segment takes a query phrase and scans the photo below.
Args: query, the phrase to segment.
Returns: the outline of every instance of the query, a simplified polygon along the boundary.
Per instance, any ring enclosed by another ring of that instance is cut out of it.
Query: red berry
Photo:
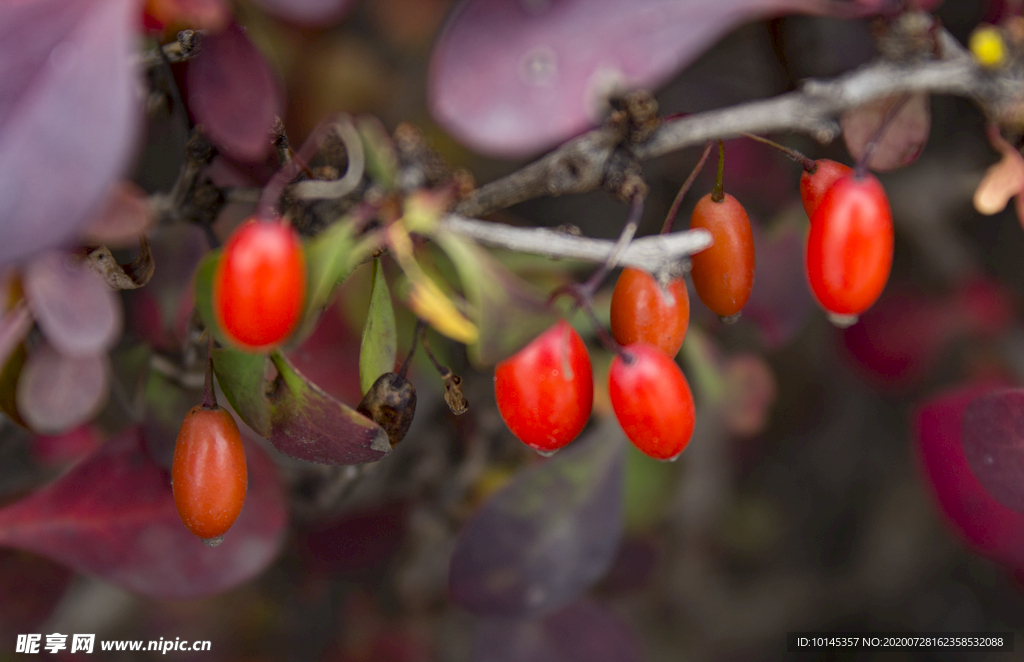
[[[214,309],[218,324],[234,342],[251,349],[265,349],[283,342],[298,325],[304,306],[306,279],[305,263],[300,242],[290,228],[279,222],[250,220],[238,228],[227,242],[214,276],[213,291]]]
[[[884,189],[873,175],[858,176],[851,174],[840,178],[826,193],[813,215],[807,240],[806,271],[809,283],[816,299],[825,310],[835,315],[855,317],[869,308],[879,297],[887,283],[893,258],[894,238],[890,207]]]
[[[243,506],[247,488],[247,468],[244,448],[238,427],[230,413],[221,407],[207,409],[197,405],[191,409],[184,419],[177,438],[172,467],[172,484],[174,500],[180,517],[189,530],[204,541],[216,541],[233,525]]]
[[[815,169],[812,173],[806,171],[802,174],[800,182],[800,194],[808,219],[812,218],[824,195],[838,179],[853,172],[852,168],[843,164],[827,159],[820,159],[815,162]]]
[[[692,394],[685,376],[674,360],[655,347],[644,342],[625,347],[611,362],[609,381],[609,396],[616,416],[627,437],[642,452],[655,459],[664,460],[674,459],[685,449],[693,433],[695,412]]]
[[[644,342],[657,346],[671,356],[675,356],[681,347],[689,323],[689,298],[685,282],[682,278],[672,279],[667,289],[662,288],[656,279],[645,271],[626,267],[621,273],[612,295],[610,324],[613,337],[622,345]]]
[[[755,258],[753,237],[749,219],[743,207],[733,196],[725,193],[722,202],[715,202],[710,193],[698,201],[691,218],[690,228],[704,228],[710,232],[714,241],[712,246],[693,256],[691,276],[698,296],[707,307],[721,317],[729,317],[739,313],[749,298],[753,284],[755,268]]]
[[[575,439],[585,426],[591,414],[593,401],[593,379],[590,359],[585,345],[575,330],[564,321],[559,321],[515,355],[497,365],[495,373],[495,391],[498,408],[505,423],[517,438],[538,451],[553,452]]]

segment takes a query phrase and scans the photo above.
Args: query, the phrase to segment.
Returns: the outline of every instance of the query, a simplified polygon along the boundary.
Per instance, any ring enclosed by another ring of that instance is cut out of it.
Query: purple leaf
[[[920,465],[947,523],[980,554],[1018,570],[1024,569],[1024,514],[1008,508],[992,497],[979,481],[968,464],[961,439],[962,423],[967,406],[978,397],[994,391],[1003,384],[977,383],[941,393],[924,402],[917,410],[914,417],[915,438]]]
[[[1015,511],[1024,512],[1024,389],[999,391],[981,396],[969,404],[964,412],[963,427],[963,448],[969,466],[987,492],[1004,505]]]
[[[239,26],[233,24],[221,33],[207,37],[203,42],[202,51],[189,65],[187,72],[187,84],[190,107],[198,124],[202,124],[211,141],[229,156],[247,162],[261,162],[271,149],[270,130],[274,120],[281,113],[282,103],[278,86],[267,63]]]
[[[477,614],[510,617],[538,615],[576,599],[605,573],[614,557],[622,531],[623,441],[614,420],[545,463],[524,472],[488,502],[472,518],[459,535],[452,557],[448,588],[454,602]]]
[[[526,157],[567,139],[595,124],[604,113],[605,100],[611,92],[659,85],[688,64],[733,26],[760,17],[794,12],[827,13],[829,5],[822,0],[640,0],[556,0],[533,2],[526,0],[467,0],[461,4],[439,37],[432,57],[429,89],[432,114],[454,136],[475,150],[498,157]]]
[[[259,354],[251,354],[228,348],[214,349],[214,366],[219,384],[239,417],[256,432],[268,438],[279,451],[296,459],[323,464],[348,465],[367,463],[381,459],[391,451],[387,435],[379,425],[333,397],[296,370],[287,358],[276,352],[270,356],[277,376],[268,380],[266,356]]]
[[[151,249],[153,262],[158,265],[151,280],[145,287],[125,293],[128,327],[140,335],[155,348],[166,351],[180,351],[186,336],[194,305],[193,275],[199,262],[209,248],[202,228],[195,224],[176,224],[157,228],[151,234]]]
[[[931,121],[929,95],[922,93],[909,96],[905,99],[901,96],[878,99],[845,113],[840,120],[848,151],[857,162],[863,157],[869,144],[877,138],[879,142],[867,165],[874,171],[890,171],[913,163],[922,151],[930,133]],[[887,122],[884,133],[878,138],[883,122]]]
[[[59,467],[63,465],[72,464],[95,451],[101,445],[101,438],[96,429],[90,425],[83,425],[58,435],[36,435],[31,441],[31,453],[34,460],[43,466],[52,467]]]
[[[643,658],[637,642],[627,625],[614,613],[590,601],[581,600],[538,620],[512,620],[493,618],[479,619],[474,636],[472,658],[473,662],[640,662]]]
[[[316,26],[328,25],[337,22],[346,14],[353,4],[352,0],[256,0],[258,4],[270,13],[284,20],[305,25]]]
[[[122,329],[122,313],[117,297],[104,283],[97,274],[69,255],[51,250],[30,262],[24,271],[23,284],[26,298],[35,317],[48,340],[60,351],[71,356],[87,357],[108,350],[116,341]]]
[[[83,230],[83,235],[89,243],[106,245],[116,247],[132,247],[138,244],[139,236],[153,224],[155,215],[144,189],[129,181],[119,181],[112,187],[103,206]]]
[[[0,3],[0,217],[0,264],[8,263],[39,250],[68,240],[80,226],[92,219],[114,181],[122,174],[132,153],[139,121],[138,75],[133,63],[137,52],[138,4],[133,0],[21,0]]]
[[[218,593],[243,583],[263,571],[278,554],[286,524],[284,497],[274,464],[256,444],[246,444],[250,485],[242,513],[219,547],[207,547],[181,524],[172,496],[169,474],[149,458],[137,427],[113,439],[52,484],[0,511],[0,544],[38,553],[83,573],[92,574],[134,592],[157,598],[192,598]]]
[[[804,269],[805,219],[797,222],[795,218],[787,218],[770,231],[765,231],[758,222],[752,224],[758,268],[750,299],[743,311],[743,317],[754,323],[764,344],[770,348],[778,348],[787,344],[800,331],[813,308],[812,298],[808,290]]]
[[[38,433],[51,434],[61,433],[89,419],[99,411],[107,399],[110,374],[109,363],[105,354],[82,357],[70,357],[60,353],[45,342],[31,351],[17,381],[16,400],[18,412],[27,425]]]

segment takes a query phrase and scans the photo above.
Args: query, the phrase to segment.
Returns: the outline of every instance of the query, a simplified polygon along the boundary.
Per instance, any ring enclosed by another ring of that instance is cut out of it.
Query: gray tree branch
[[[970,97],[991,115],[998,115],[998,109],[1021,96],[1021,85],[1010,80],[1012,73],[998,74],[983,69],[945,32],[939,38],[940,51],[946,59],[900,64],[887,61],[877,61],[836,79],[827,81],[809,80],[800,90],[771,98],[704,112],[664,122],[647,140],[630,147],[633,154],[641,160],[651,159],[686,147],[703,144],[708,140],[729,138],[744,133],[776,133],[790,131],[804,133],[827,143],[839,135],[838,115],[874,100],[896,94],[920,92]],[[535,197],[586,192],[600,188],[604,182],[615,150],[621,148],[621,134],[613,127],[604,126],[586,133],[516,172],[481,187],[457,205],[454,212],[468,216],[481,216]]]

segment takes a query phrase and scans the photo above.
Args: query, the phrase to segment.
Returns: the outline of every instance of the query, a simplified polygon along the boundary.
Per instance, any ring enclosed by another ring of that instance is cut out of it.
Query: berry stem
[[[744,137],[756,141],[774,148],[780,151],[793,160],[799,163],[808,174],[813,174],[817,169],[817,163],[802,153],[794,149],[787,147],[769,139],[753,134],[744,132],[740,134]]]
[[[424,336],[427,326],[423,320],[418,318],[416,326],[414,330],[412,343],[408,354],[397,374],[398,378],[404,381],[409,367],[417,346],[417,340]]]
[[[667,234],[672,232],[675,219],[677,215],[683,199],[688,192],[709,156],[713,144],[710,140],[706,145],[702,155],[698,162],[680,188],[668,212],[660,234]]]
[[[213,410],[218,408],[213,382],[213,360],[212,356],[213,348],[213,334],[207,329],[208,338],[207,351],[208,349],[204,382],[204,388],[202,404],[203,409]]]
[[[724,142],[718,139],[718,148],[719,158],[715,184],[711,196],[711,200],[715,202],[722,202],[724,199],[724,161],[725,157],[724,148]]]
[[[450,369],[440,364],[437,360],[431,349],[427,337],[425,326],[419,337],[419,340],[430,361],[438,372],[441,377],[444,378],[451,375]]]
[[[896,116],[905,104],[910,98],[910,94],[903,94],[889,106],[880,124],[871,139],[864,148],[864,152],[856,164],[854,169],[855,177],[862,178],[867,174],[868,167],[868,163],[875,152],[876,152],[881,140],[891,125]]]
[[[631,201],[630,212],[619,238],[605,262],[591,276],[581,287],[581,291],[587,299],[591,298],[607,275],[617,264],[636,232],[644,207],[644,200],[642,195],[635,195]]]

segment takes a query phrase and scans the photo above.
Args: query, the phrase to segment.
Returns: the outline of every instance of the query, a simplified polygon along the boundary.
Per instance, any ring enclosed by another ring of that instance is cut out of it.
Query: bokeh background
[[[143,598],[22,551],[0,550],[0,642],[0,660],[17,659],[12,645],[17,633],[91,632],[104,639],[204,639],[213,642],[210,653],[168,653],[175,658],[231,661],[302,660],[397,662],[532,659],[516,647],[532,638],[589,643],[553,653],[551,659],[741,660],[808,659],[1012,659],[1012,653],[906,652],[786,653],[787,632],[981,632],[1023,630],[1024,515],[995,510],[972,485],[959,451],[959,416],[971,395],[1018,383],[1024,373],[1024,330],[1020,316],[1024,235],[1012,209],[986,218],[972,208],[971,193],[998,155],[985,137],[985,117],[966,99],[934,97],[930,140],[914,165],[880,177],[893,205],[897,242],[893,273],[883,299],[857,325],[843,332],[829,324],[808,293],[800,264],[806,220],[798,196],[799,166],[772,149],[745,139],[726,142],[725,189],[744,203],[755,227],[759,266],[753,296],[739,324],[724,326],[692,296],[691,330],[679,358],[697,397],[698,419],[694,440],[678,462],[663,465],[626,450],[622,542],[605,577],[556,617],[517,623],[480,618],[448,599],[450,557],[460,530],[501,489],[544,462],[505,429],[494,403],[491,371],[473,368],[459,345],[432,335],[433,349],[463,378],[471,412],[455,418],[443,403],[443,386],[420,355],[412,368],[419,399],[416,421],[406,440],[384,462],[356,469],[317,468],[274,455],[288,493],[291,521],[280,556],[261,576],[229,592],[202,600],[164,601]],[[452,7],[450,0],[367,0],[312,28],[276,18],[255,3],[238,2],[234,12],[279,78],[286,102],[282,115],[292,144],[299,145],[324,117],[339,111],[376,116],[389,129],[410,121],[451,165],[467,169],[483,184],[526,163],[481,157],[446,134],[433,120],[427,104],[428,65],[435,37]],[[747,23],[730,32],[656,94],[664,114],[709,110],[792,90],[802,78],[838,76],[874,57],[871,22],[799,16]],[[352,275],[312,341],[292,355],[297,365],[331,393],[352,404],[358,401],[358,345],[369,294],[369,270]],[[146,289],[125,297],[129,340],[145,339],[172,362],[184,362],[174,335],[163,346],[151,327],[153,306],[187,319],[189,267],[207,247],[201,229],[173,227],[151,233],[158,266],[171,265]],[[0,502],[12,502],[59,474],[100,441],[87,435],[53,445],[5,420],[0,428]],[[586,236],[617,237],[628,209],[603,192],[523,203],[493,218],[522,225],[574,226]],[[184,130],[179,110],[152,114],[133,178],[149,193],[170,188],[181,165]],[[680,184],[697,161],[700,150],[685,150],[644,164],[651,191],[640,233],[656,233]],[[995,19],[1014,3],[954,0],[935,9],[944,26],[963,43],[978,22]],[[501,254],[502,261],[548,286],[589,273],[578,265]],[[616,437],[602,381],[609,359],[582,323],[591,345],[598,387],[595,417],[583,437]],[[773,137],[814,157],[851,162],[841,140],[825,146],[797,134]],[[219,178],[240,184],[265,182],[273,167],[218,162]],[[231,202],[213,228],[223,238],[253,207]],[[682,205],[680,225],[714,179],[709,166]],[[144,421],[154,440],[168,435],[176,408]],[[412,318],[400,308],[400,356],[407,349]],[[598,297],[597,311],[606,317],[612,279]],[[187,99],[183,64],[173,69]],[[568,541],[560,553],[579,553]]]

